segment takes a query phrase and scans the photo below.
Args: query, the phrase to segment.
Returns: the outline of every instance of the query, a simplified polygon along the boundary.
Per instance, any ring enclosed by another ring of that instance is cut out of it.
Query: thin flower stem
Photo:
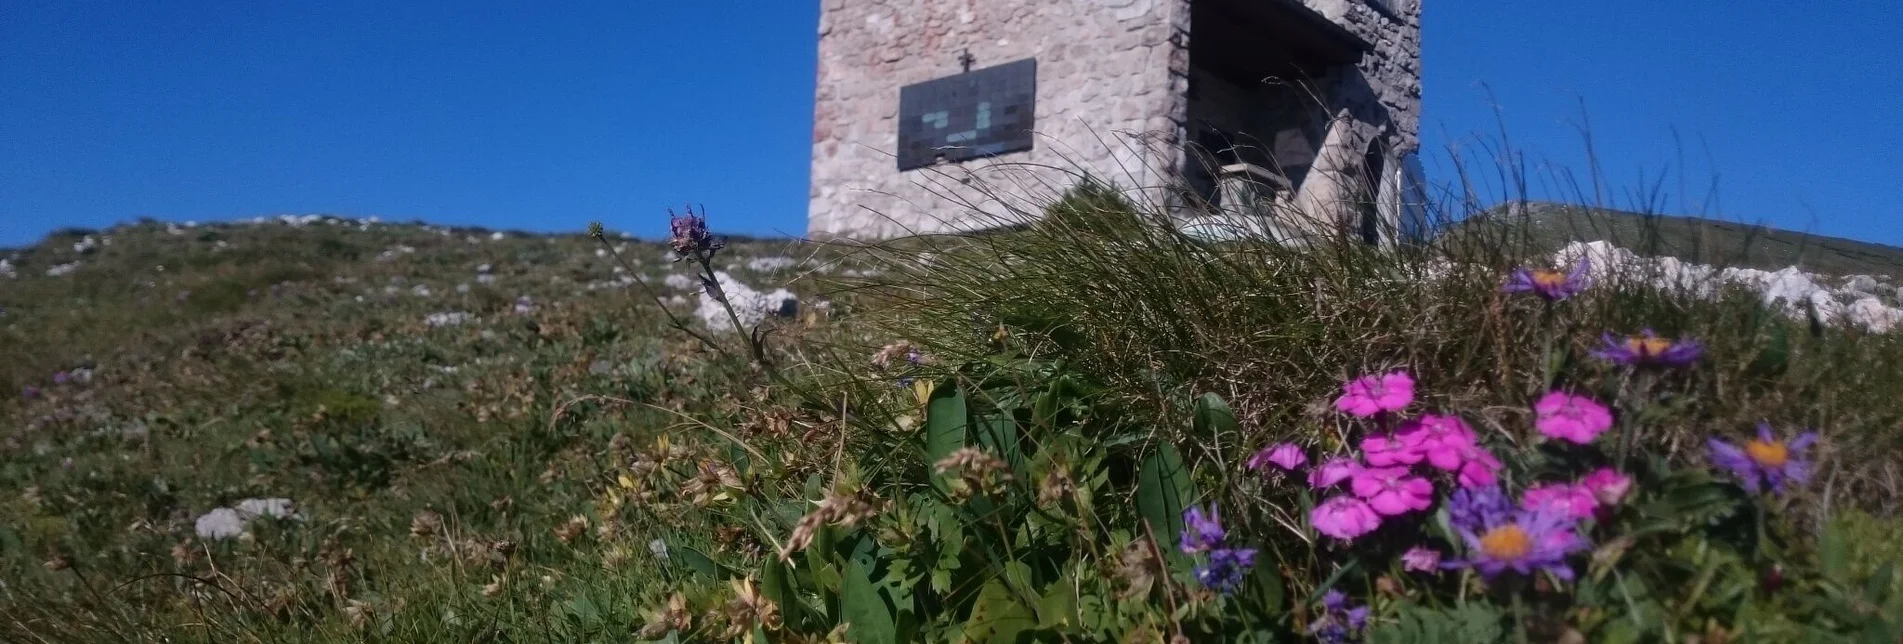
[[[689,335],[710,349],[724,356],[729,355],[724,348],[710,338],[692,329],[686,321],[676,316],[660,297],[659,292],[646,282],[639,273],[602,234],[596,234],[595,239],[603,245],[612,256],[647,294],[668,319],[670,326]]]

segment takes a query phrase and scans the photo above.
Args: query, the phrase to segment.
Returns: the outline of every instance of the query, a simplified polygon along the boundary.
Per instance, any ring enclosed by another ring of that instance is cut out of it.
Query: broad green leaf
[[[982,588],[974,604],[970,618],[966,622],[964,633],[966,640],[975,644],[991,642],[1007,643],[1014,642],[1020,632],[1036,627],[1036,619],[1031,610],[1018,601],[1016,597],[1001,581],[994,579]]]
[[[697,573],[711,578],[718,579],[725,577],[721,568],[703,553],[693,548],[681,546],[674,546],[670,548],[670,553],[690,569]]]
[[[928,467],[966,445],[969,420],[966,399],[955,381],[950,381],[934,389],[927,403],[925,428],[926,432],[926,455]],[[933,474],[932,479],[934,486],[942,492],[950,490],[942,478]]]
[[[1193,496],[1193,486],[1188,469],[1173,446],[1162,442],[1145,460],[1139,471],[1136,499],[1141,516],[1148,521],[1158,540],[1158,547],[1175,559],[1183,556],[1175,547],[1183,525],[1183,514]]]
[[[1818,545],[1822,573],[1829,580],[1836,583],[1846,585],[1850,582],[1850,565],[1848,547],[1842,523],[1835,521],[1827,523]]]
[[[1240,427],[1233,411],[1221,397],[1213,393],[1206,393],[1198,398],[1194,412],[1194,427],[1195,435],[1198,440],[1212,440],[1219,434],[1234,433]]]
[[[1037,608],[1038,626],[1047,628],[1068,626],[1073,627],[1081,626],[1078,622],[1078,599],[1075,586],[1066,580],[1060,579],[1057,583],[1053,583],[1040,601]]]
[[[873,643],[896,642],[896,628],[893,613],[879,587],[870,577],[873,571],[855,560],[850,565],[843,579],[840,599],[843,620],[851,625],[847,633],[853,641]]]
[[[1276,616],[1281,614],[1285,607],[1285,584],[1278,566],[1274,560],[1265,553],[1258,554],[1257,562],[1250,574],[1244,589],[1245,597],[1255,609],[1259,610],[1266,616]]]
[[[977,442],[1010,465],[1015,476],[1022,478],[1028,475],[1025,460],[1020,450],[1019,434],[1016,422],[1005,414],[986,414],[979,417],[973,429],[976,433]]]
[[[809,608],[799,596],[793,581],[793,576],[785,563],[773,557],[769,557],[763,566],[760,583],[761,594],[779,606],[785,622],[797,628],[807,624],[811,617]]]

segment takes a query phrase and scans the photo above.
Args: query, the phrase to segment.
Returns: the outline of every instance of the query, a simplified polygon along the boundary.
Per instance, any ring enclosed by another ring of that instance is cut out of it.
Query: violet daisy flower
[[[1511,570],[1525,575],[1543,570],[1562,580],[1571,580],[1574,572],[1566,562],[1567,557],[1588,548],[1589,544],[1575,532],[1575,522],[1561,513],[1545,508],[1537,510],[1522,510],[1481,525],[1479,530],[1462,528],[1460,532],[1469,550],[1468,559],[1443,563],[1443,568],[1473,568],[1489,579]]]
[[[1343,394],[1334,401],[1337,409],[1357,417],[1369,417],[1383,411],[1394,412],[1403,409],[1413,401],[1414,381],[1406,372],[1398,371],[1380,375],[1365,375],[1343,384]]]
[[[1338,495],[1325,501],[1313,509],[1310,515],[1310,523],[1319,533],[1346,541],[1351,541],[1378,528],[1382,519],[1367,502],[1349,495]]]
[[[1577,444],[1589,444],[1613,425],[1613,419],[1610,409],[1587,397],[1571,395],[1560,391],[1551,391],[1538,400],[1534,407],[1537,417],[1535,423],[1539,432],[1547,437],[1564,440]]]
[[[1239,587],[1249,570],[1253,567],[1257,549],[1234,549],[1222,548],[1211,551],[1207,562],[1196,567],[1194,573],[1199,583],[1224,594],[1231,593]]]
[[[1589,287],[1591,281],[1588,276],[1591,264],[1589,259],[1583,259],[1569,273],[1556,270],[1519,268],[1513,272],[1503,290],[1510,293],[1525,292],[1532,292],[1549,301],[1558,301],[1570,298]]]
[[[1264,448],[1249,459],[1246,466],[1252,470],[1261,470],[1264,466],[1272,464],[1285,471],[1291,471],[1307,463],[1307,457],[1300,447],[1292,443],[1284,442]]]
[[[1641,366],[1684,367],[1697,360],[1702,353],[1702,346],[1694,340],[1686,339],[1673,340],[1658,337],[1652,329],[1647,328],[1637,335],[1632,335],[1621,338],[1607,332],[1603,338],[1605,347],[1591,351],[1594,356],[1619,364]]]
[[[1425,509],[1432,505],[1433,485],[1424,478],[1410,475],[1409,469],[1401,467],[1364,469],[1355,475],[1351,483],[1351,489],[1356,496],[1366,499],[1375,512],[1385,516],[1393,516]]]
[[[1192,507],[1184,512],[1184,526],[1180,538],[1180,550],[1185,553],[1195,553],[1209,551],[1220,547],[1226,535],[1220,523],[1216,508],[1212,505],[1207,516],[1200,507]]]
[[[1756,439],[1746,441],[1741,447],[1714,437],[1707,440],[1712,462],[1733,473],[1749,493],[1758,493],[1763,486],[1776,493],[1784,493],[1787,483],[1802,484],[1808,480],[1811,462],[1802,454],[1818,437],[1817,432],[1804,432],[1788,442],[1777,440],[1768,424],[1758,423]]]
[[[1482,526],[1500,523],[1512,510],[1512,503],[1498,486],[1488,486],[1457,490],[1450,497],[1447,506],[1450,522],[1457,530],[1470,531],[1479,531]]]

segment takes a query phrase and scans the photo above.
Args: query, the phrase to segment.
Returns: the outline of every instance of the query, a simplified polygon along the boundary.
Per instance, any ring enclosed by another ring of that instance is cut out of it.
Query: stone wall
[[[1150,169],[1175,163],[1145,154],[1150,149],[1174,149],[1184,84],[1172,75],[1173,65],[1187,72],[1187,54],[1176,32],[1187,19],[1187,0],[825,0],[821,18],[808,233],[816,237],[840,235],[875,238],[993,224],[1029,203],[993,199],[993,192],[1032,201],[1073,182],[1064,172],[1031,167],[1041,165],[1086,169],[1126,186],[1154,183]],[[960,53],[968,49],[980,68],[1028,57],[1037,58],[1036,143],[1033,151],[898,173],[895,157],[900,86],[960,73]],[[1148,143],[1129,137],[1150,132]],[[987,214],[970,213],[973,205]]]
[[[935,232],[1012,223],[1037,214],[1034,206],[1074,183],[1078,172],[1089,172],[1124,186],[1152,188],[1173,180],[1188,160],[1182,147],[1188,115],[1190,0],[824,0],[821,17],[808,232],[815,237],[887,238],[913,232]],[[1314,128],[1323,141],[1301,199],[1321,212],[1347,201],[1346,175],[1358,173],[1362,156],[1375,141],[1389,158],[1384,175],[1400,172],[1399,156],[1418,147],[1419,97],[1419,0],[1386,0],[1389,12],[1370,7],[1365,0],[1302,0],[1312,9],[1375,45],[1354,73],[1331,74],[1326,92],[1334,120]],[[995,158],[899,172],[895,156],[900,87],[960,72],[960,54],[969,49],[978,69],[1032,56],[1037,59],[1036,148]],[[1340,177],[1315,180],[1325,169]]]

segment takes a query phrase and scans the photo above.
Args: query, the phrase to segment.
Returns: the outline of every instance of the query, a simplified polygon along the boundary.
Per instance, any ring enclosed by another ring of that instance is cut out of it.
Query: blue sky
[[[580,230],[590,219],[650,237],[662,234],[669,206],[706,204],[716,228],[730,232],[799,234],[805,225],[817,0],[562,3],[559,13],[514,2],[0,2],[0,246],[25,245],[60,226],[101,226],[146,215],[178,221],[319,212],[535,230]],[[1590,117],[1596,151],[1614,194],[1624,195],[1660,180],[1669,210],[1698,212],[1715,176],[1725,217],[1903,246],[1903,8],[1903,4],[1862,0],[1601,0],[1593,2],[1427,0],[1425,24],[1425,149],[1432,180],[1445,180],[1449,145],[1472,151],[1474,135],[1496,137],[1501,125],[1538,174],[1549,163],[1585,171],[1579,116]]]

